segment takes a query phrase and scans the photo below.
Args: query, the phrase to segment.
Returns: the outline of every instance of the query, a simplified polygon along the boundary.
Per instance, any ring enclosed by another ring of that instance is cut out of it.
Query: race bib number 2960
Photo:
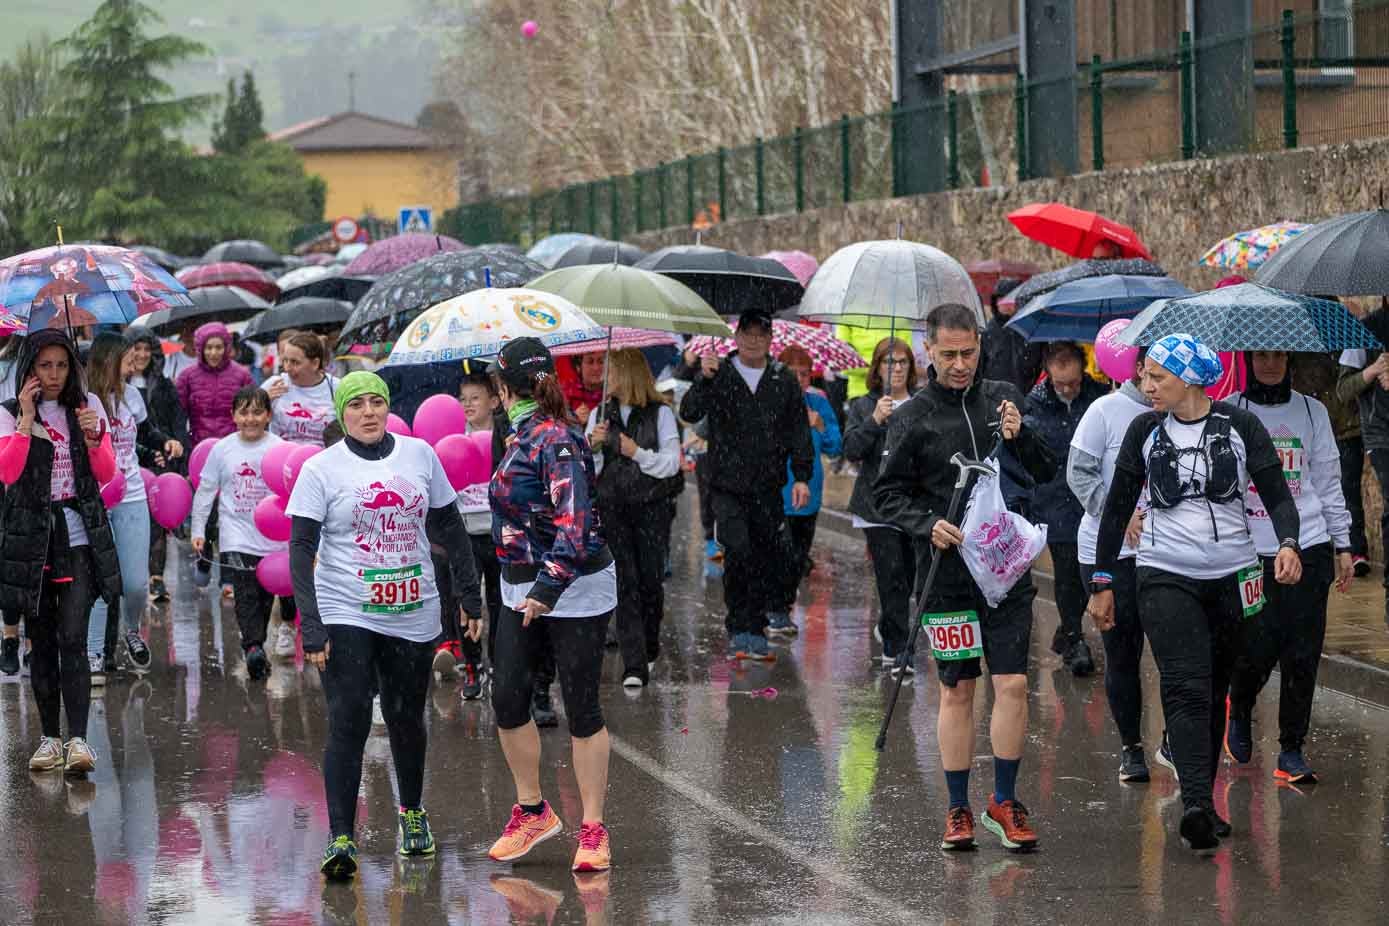
[[[361,608],[365,613],[382,614],[396,614],[414,611],[423,607],[421,586],[422,564],[416,564],[393,569],[364,570],[362,574],[366,596]]]
[[[977,610],[923,614],[922,627],[929,633],[933,657],[942,661],[955,661],[982,657],[982,636]]]

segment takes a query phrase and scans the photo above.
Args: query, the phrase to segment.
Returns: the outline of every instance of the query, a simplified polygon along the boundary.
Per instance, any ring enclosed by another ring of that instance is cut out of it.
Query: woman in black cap
[[[559,834],[564,826],[539,789],[540,738],[530,712],[534,654],[546,636],[552,642],[572,739],[574,768],[584,810],[574,871],[602,871],[610,867],[609,839],[602,818],[608,774],[609,743],[598,696],[607,625],[617,602],[614,559],[600,535],[594,504],[595,468],[588,444],[570,417],[550,353],[537,338],[521,338],[508,343],[493,366],[501,400],[515,431],[490,485],[494,541],[502,568],[502,611],[497,627],[493,703],[503,750],[517,787],[517,802],[503,832],[488,854],[497,861],[512,861],[525,855],[538,843]]]

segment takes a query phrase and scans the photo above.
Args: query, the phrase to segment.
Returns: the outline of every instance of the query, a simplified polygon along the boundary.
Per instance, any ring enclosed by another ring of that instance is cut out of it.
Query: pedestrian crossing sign
[[[429,233],[433,231],[432,214],[432,208],[428,206],[404,206],[399,209],[398,218],[398,233]]]

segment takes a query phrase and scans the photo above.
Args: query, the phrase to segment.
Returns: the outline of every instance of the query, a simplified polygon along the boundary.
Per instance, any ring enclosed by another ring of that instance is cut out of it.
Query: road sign
[[[358,224],[354,219],[348,216],[339,218],[333,223],[332,230],[334,239],[341,244],[346,244],[355,241],[360,231]]]
[[[433,231],[432,214],[432,208],[428,206],[404,206],[399,209],[398,228],[399,233],[407,233],[411,232],[428,233]]]

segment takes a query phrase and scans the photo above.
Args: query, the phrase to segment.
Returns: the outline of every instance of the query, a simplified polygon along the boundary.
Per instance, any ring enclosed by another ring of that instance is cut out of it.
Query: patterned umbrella
[[[611,328],[612,335],[610,344],[606,336],[602,342],[585,342],[563,345],[552,350],[553,356],[571,356],[608,350],[635,349],[670,346],[678,344],[678,340],[672,333],[642,329],[621,327]]]
[[[1093,342],[1099,330],[1113,319],[1132,317],[1158,299],[1190,295],[1191,291],[1181,283],[1168,277],[1108,275],[1072,281],[1032,300],[1007,323],[1007,327],[1018,332],[1030,341],[1048,341],[1071,340]]]
[[[185,286],[139,251],[112,246],[84,245],[47,247],[0,261],[0,336],[45,327],[91,324],[126,324],[138,316],[163,308],[191,305]]]
[[[817,259],[804,251],[796,250],[785,251],[775,250],[759,255],[759,257],[774,260],[780,263],[792,272],[803,286],[807,286],[820,265]]]
[[[1005,300],[1013,302],[1021,310],[1033,298],[1074,280],[1111,275],[1138,276],[1167,276],[1166,270],[1154,262],[1142,259],[1096,260],[1092,259],[1080,261],[1063,268],[1031,277],[1011,292]]]
[[[347,265],[345,273],[349,275],[384,275],[400,269],[434,254],[442,252],[466,250],[468,246],[453,238],[442,235],[415,233],[406,233],[384,239],[369,246]]]
[[[770,354],[777,357],[786,347],[797,345],[807,350],[816,366],[824,369],[845,370],[867,367],[867,363],[851,345],[833,336],[828,328],[818,328],[783,320],[774,320]],[[724,355],[736,348],[734,339],[702,335],[689,340],[686,349],[700,355]]]
[[[235,261],[225,261],[186,267],[176,272],[175,277],[190,290],[212,286],[236,286],[269,301],[275,300],[281,291],[273,277],[257,267]]]
[[[1381,349],[1379,342],[1341,303],[1275,290],[1253,282],[1156,302],[1139,314],[1118,339],[1123,343],[1147,346],[1172,333],[1189,333],[1217,351],[1249,351],[1260,350],[1325,353],[1350,349]]]
[[[483,288],[427,308],[402,333],[386,362],[386,366],[438,363],[495,356],[506,342],[519,337],[537,337],[549,348],[581,342],[606,340],[607,330],[596,323],[571,303],[553,294],[521,288]]]
[[[1280,248],[1312,226],[1288,220],[1237,233],[1222,240],[1207,251],[1197,263],[1206,266],[1241,271],[1259,268]]]

